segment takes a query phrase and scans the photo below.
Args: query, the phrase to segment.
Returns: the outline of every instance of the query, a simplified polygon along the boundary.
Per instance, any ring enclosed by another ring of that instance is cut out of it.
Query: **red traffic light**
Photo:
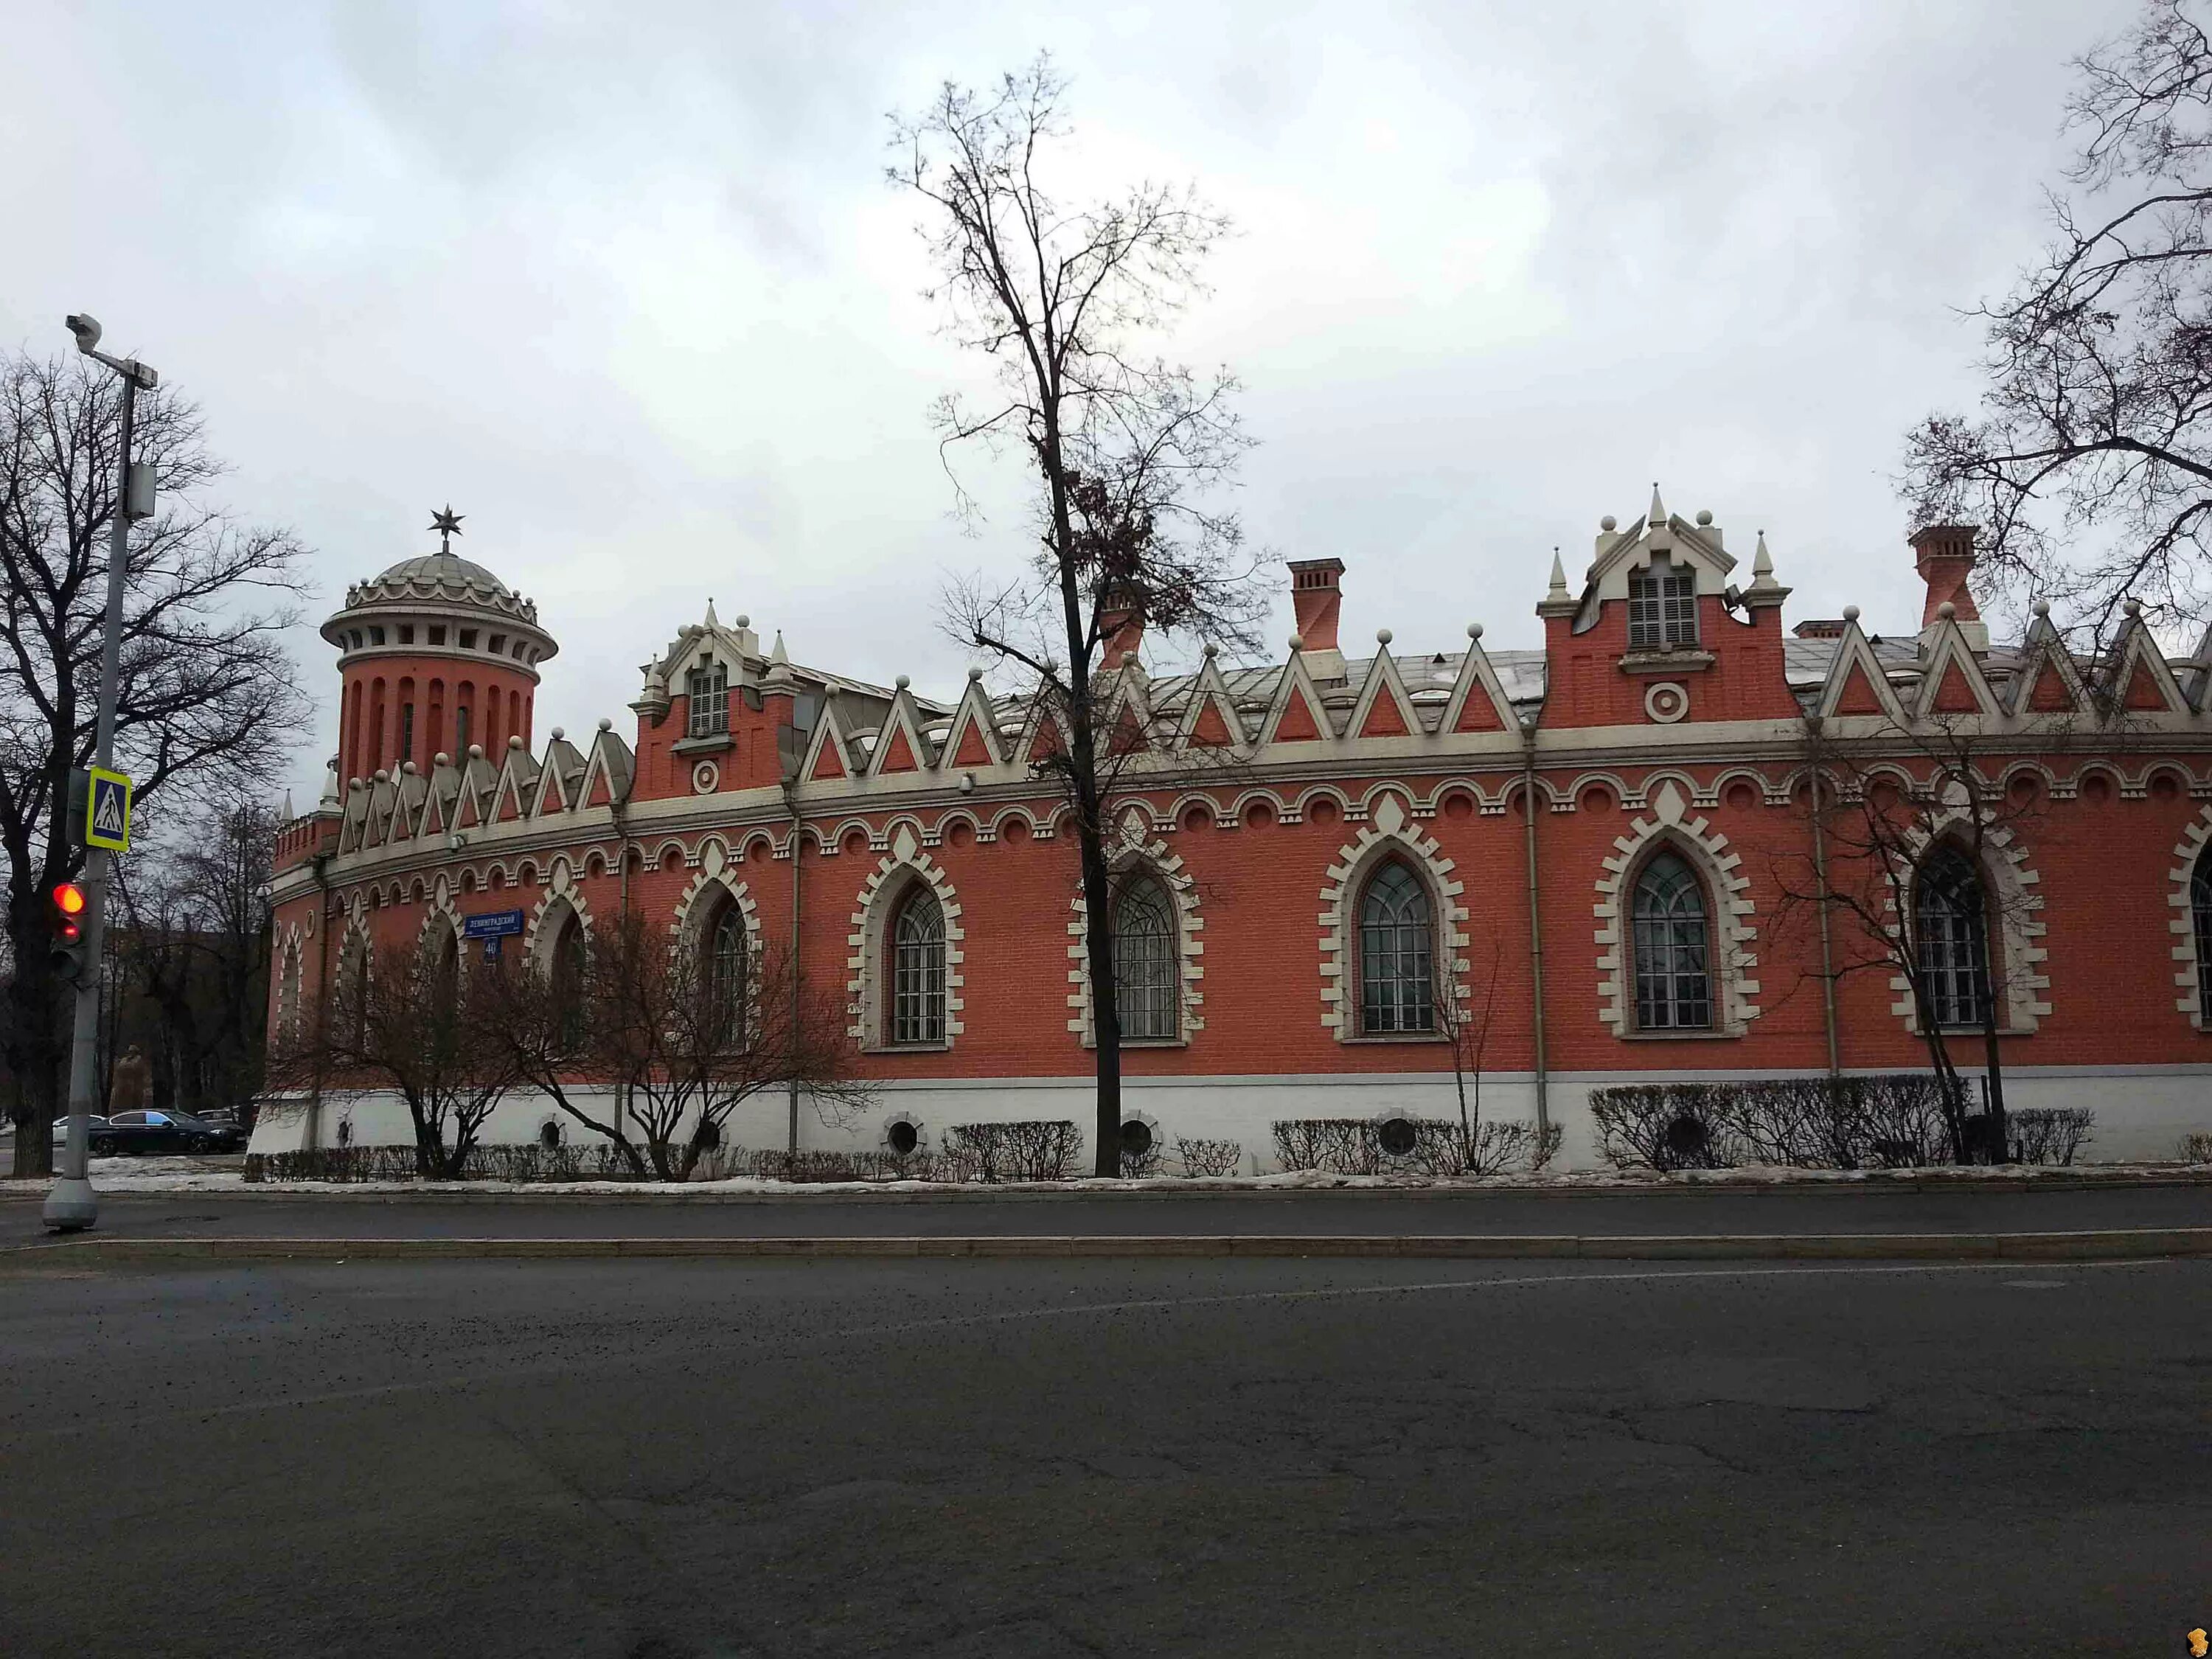
[[[50,896],[53,906],[53,930],[56,939],[65,946],[80,943],[83,930],[80,919],[87,907],[87,897],[82,889],[76,884],[64,882],[58,884],[52,890]]]

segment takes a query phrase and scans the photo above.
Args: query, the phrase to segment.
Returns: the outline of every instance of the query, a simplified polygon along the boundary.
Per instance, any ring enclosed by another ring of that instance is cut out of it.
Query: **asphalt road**
[[[21,1267],[0,1267],[0,1651],[81,1655],[918,1656],[922,1659],[1073,1659],[1073,1656],[1854,1655],[2175,1655],[2212,1614],[2212,1266],[1705,1267],[1291,1261],[438,1263],[136,1273]]]
[[[748,1202],[465,1196],[439,1199],[190,1195],[103,1199],[98,1233],[109,1237],[672,1237],[1146,1234],[1571,1234],[1968,1232],[2212,1226],[2212,1184],[2044,1191],[1881,1192],[1842,1187],[1771,1191],[1553,1192],[1474,1191],[1445,1194],[1350,1189],[1295,1192],[916,1196],[879,1194],[837,1199],[778,1196]],[[45,1240],[36,1194],[0,1204],[0,1249]]]

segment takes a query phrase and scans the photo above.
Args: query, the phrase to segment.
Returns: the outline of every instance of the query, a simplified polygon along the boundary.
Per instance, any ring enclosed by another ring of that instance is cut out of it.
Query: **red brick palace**
[[[2011,1104],[2091,1104],[2100,1115],[2091,1157],[2171,1156],[2182,1133],[2212,1124],[2212,647],[2174,659],[2132,617],[2109,653],[2078,659],[2040,614],[2018,643],[1992,644],[1969,591],[1972,534],[1935,528],[1913,540],[1925,625],[1911,637],[1869,637],[1856,617],[1784,624],[1784,588],[1760,539],[1746,579],[1710,514],[1671,515],[1655,497],[1647,514],[1603,524],[1578,586],[1553,559],[1540,651],[1486,651],[1480,626],[1349,656],[1339,641],[1340,561],[1291,565],[1297,628],[1286,659],[1152,678],[1133,626],[1108,670],[1153,743],[1114,806],[1127,982],[1127,1104],[1164,1134],[1233,1137],[1265,1168],[1273,1118],[1454,1110],[1436,995],[1492,1009],[1482,1060],[1486,1113],[1560,1124],[1568,1166],[1592,1162],[1586,1093],[1607,1081],[1916,1069],[1928,1063],[1901,976],[1825,974],[1816,928],[1787,925],[1783,868],[1806,851],[1809,770],[1823,742],[1894,740],[1900,780],[1915,775],[1916,732],[1967,733],[1994,793],[2045,807],[1996,838],[1977,876],[2008,920],[1975,939],[1925,921],[1949,1021],[1968,1028],[1994,996]],[[520,908],[519,949],[544,964],[627,907],[666,921],[679,951],[789,941],[809,972],[842,977],[866,1069],[884,1081],[883,1111],[933,1127],[988,1118],[1091,1116],[1076,852],[1030,759],[1049,738],[1024,702],[992,696],[980,674],[945,700],[803,666],[711,607],[646,665],[633,728],[533,738],[533,691],[556,644],[530,604],[481,567],[445,552],[404,561],[352,590],[322,632],[341,653],[340,748],[321,804],[279,835],[272,1026],[316,1004],[353,951]],[[273,1113],[256,1137],[261,1151],[333,1138],[328,1113]],[[781,1097],[732,1125],[746,1145],[784,1144]],[[548,1114],[529,1100],[503,1105],[490,1138],[529,1139]],[[830,1131],[807,1119],[809,1143],[876,1145],[883,1122]],[[356,1141],[407,1140],[397,1104],[392,1123],[354,1122]],[[1980,1034],[1954,1038],[1961,1070],[1979,1068]]]

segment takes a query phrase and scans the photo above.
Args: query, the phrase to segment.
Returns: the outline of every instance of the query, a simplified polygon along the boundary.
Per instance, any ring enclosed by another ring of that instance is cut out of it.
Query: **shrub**
[[[1366,1119],[1311,1119],[1277,1121],[1272,1127],[1278,1158],[1285,1170],[1313,1170],[1349,1176],[1403,1171],[1448,1176],[1493,1175],[1514,1167],[1539,1170],[1556,1154],[1561,1133],[1555,1127],[1539,1138],[1533,1125],[1519,1121],[1482,1120],[1469,1137],[1454,1120],[1401,1118],[1397,1121],[1411,1126],[1411,1146],[1401,1152],[1386,1150],[1378,1122]]]
[[[1723,1103],[1717,1085],[1706,1084],[1626,1085],[1591,1091],[1591,1114],[1598,1129],[1600,1154],[1616,1168],[1643,1167],[1659,1170],[1729,1167],[1743,1160],[1718,1109]]]
[[[1059,1120],[954,1125],[946,1134],[947,1150],[963,1158],[972,1158],[979,1176],[983,1182],[1065,1180],[1076,1172],[1083,1144],[1080,1132],[1073,1121]]]
[[[2180,1158],[2185,1162],[2194,1164],[2212,1164],[2212,1133],[2191,1132],[2185,1135],[2178,1149]]]
[[[1628,1085],[1593,1091],[1589,1102],[1600,1133],[1600,1154],[1616,1168],[1722,1168],[1752,1163],[1809,1168],[1920,1167],[1949,1161],[1954,1151],[1942,1083],[1929,1073],[1828,1079],[1825,1077]],[[2009,1151],[2019,1162],[2069,1164],[2090,1135],[2094,1115],[2081,1108],[2017,1111],[2008,1114]],[[1959,1114],[1962,1125],[1979,1121]]]
[[[1243,1152],[1241,1143],[1235,1140],[1180,1138],[1176,1140],[1176,1152],[1188,1177],[1221,1177],[1237,1174],[1242,1164]],[[2212,1160],[2212,1153],[2208,1153],[2208,1160]]]
[[[2071,1166],[2081,1147],[2093,1136],[2094,1114],[2089,1108],[2013,1109],[2006,1113],[2008,1149],[2014,1161],[2033,1164]]]

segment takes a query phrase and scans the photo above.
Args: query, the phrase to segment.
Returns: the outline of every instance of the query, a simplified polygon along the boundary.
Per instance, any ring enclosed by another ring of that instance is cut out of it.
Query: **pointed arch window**
[[[1670,562],[1656,556],[1649,567],[1631,571],[1629,580],[1629,644],[1632,649],[1656,649],[1684,645],[1693,646],[1698,641],[1693,570],[1674,568]]]
[[[1366,885],[1360,903],[1361,1031],[1364,1035],[1426,1033],[1435,1030],[1433,972],[1435,941],[1433,910],[1425,885],[1410,867],[1395,859],[1380,866]]]
[[[559,1037],[564,1050],[572,1054],[582,1047],[586,1036],[588,951],[581,921],[572,909],[565,916],[556,940],[550,963],[554,1006],[557,1014]]]
[[[716,915],[706,940],[706,988],[714,1016],[733,1036],[741,1034],[744,1026],[749,962],[747,927],[744,913],[737,902],[726,900]]]
[[[1635,884],[1632,907],[1638,1027],[1643,1030],[1710,1030],[1712,1014],[1709,919],[1704,888],[1686,862],[1675,853],[1662,852],[1645,863]]]
[[[1916,896],[1917,951],[1931,1014],[1938,1027],[1981,1028],[1990,1012],[1990,981],[1984,894],[1972,862],[1957,848],[1945,843],[1934,849],[1921,864]]]
[[[900,905],[892,927],[892,991],[890,1040],[896,1044],[936,1044],[945,1042],[946,1001],[945,929],[943,909],[934,892],[918,884]]]
[[[2209,846],[2198,857],[2190,882],[2193,935],[2197,975],[2200,1019],[2212,1026],[2212,846]]]
[[[1113,921],[1117,1012],[1122,1037],[1133,1040],[1173,1040],[1180,1036],[1180,966],[1177,926],[1172,902],[1159,881],[1148,874],[1136,877],[1123,888],[1115,905]]]

